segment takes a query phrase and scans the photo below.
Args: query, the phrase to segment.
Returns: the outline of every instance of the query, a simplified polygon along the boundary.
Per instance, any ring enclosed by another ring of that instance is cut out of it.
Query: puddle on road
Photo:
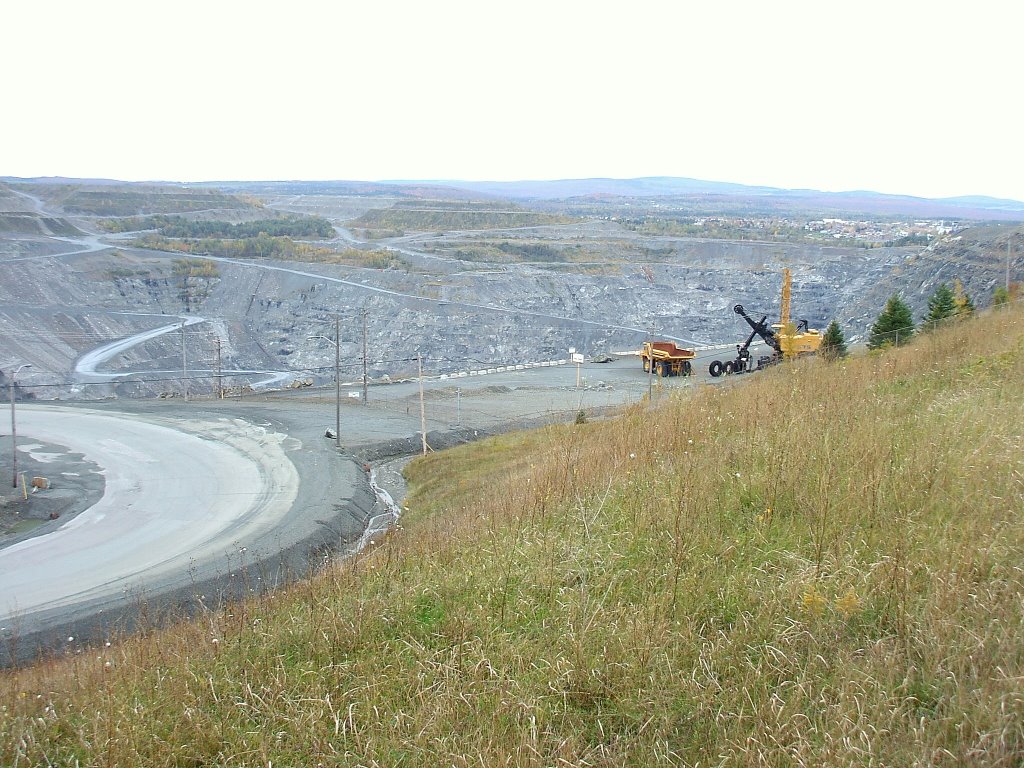
[[[22,452],[26,453],[33,459],[42,463],[52,463],[65,458],[65,454],[59,453],[53,453],[41,450],[45,447],[41,444],[29,443],[17,444],[17,449]]]

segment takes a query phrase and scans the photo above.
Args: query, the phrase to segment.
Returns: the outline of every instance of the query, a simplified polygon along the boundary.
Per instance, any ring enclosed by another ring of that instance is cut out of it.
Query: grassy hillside
[[[909,347],[833,364],[817,360],[768,370],[732,387],[708,387],[648,411],[638,406],[614,421],[548,428],[435,454],[409,465],[412,494],[403,526],[365,555],[281,594],[228,609],[193,624],[3,676],[0,682],[0,764],[460,766],[897,765],[1019,765],[1024,758],[1024,521],[1024,312],[1014,307],[920,337]]]
[[[83,233],[64,218],[46,217],[31,213],[0,213],[0,236],[18,235],[53,236],[81,236]]]

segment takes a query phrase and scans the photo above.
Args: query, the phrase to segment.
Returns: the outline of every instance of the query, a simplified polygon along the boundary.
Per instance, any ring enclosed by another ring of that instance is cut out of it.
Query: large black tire
[[[687,376],[691,376],[693,371],[692,370],[692,366],[690,361],[684,361],[682,367],[682,375]]]
[[[716,378],[722,375],[723,371],[723,365],[721,361],[715,360],[710,364],[709,369],[709,373],[712,377]]]
[[[663,377],[667,377],[672,375],[671,364],[663,361],[660,364],[659,376]]]
[[[726,361],[723,366],[723,370],[726,375],[731,375],[734,371],[734,365],[733,361]]]

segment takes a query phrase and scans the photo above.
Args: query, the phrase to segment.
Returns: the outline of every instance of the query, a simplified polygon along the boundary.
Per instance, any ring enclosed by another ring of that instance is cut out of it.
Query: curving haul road
[[[337,530],[324,531],[324,520],[311,520],[358,485],[360,472],[325,451],[300,451],[303,442],[264,423],[209,413],[191,418],[172,418],[75,407],[18,405],[18,433],[50,445],[66,447],[98,465],[106,483],[102,499],[54,531],[0,549],[0,636],[8,647],[0,649],[0,662],[30,658],[38,648],[54,648],[57,629],[61,638],[73,631],[94,640],[106,635],[142,599],[179,592],[178,603],[209,591],[211,603],[226,578],[243,571],[252,579],[256,563],[270,586],[284,577],[265,566],[281,552],[303,547],[316,532],[330,533],[322,541],[337,537]],[[302,493],[299,471],[290,456],[304,452],[303,460],[338,463],[320,485],[325,498]],[[14,642],[26,644],[20,652],[11,647]]]

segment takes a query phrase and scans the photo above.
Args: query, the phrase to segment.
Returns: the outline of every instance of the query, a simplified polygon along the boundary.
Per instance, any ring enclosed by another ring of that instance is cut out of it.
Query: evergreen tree
[[[962,282],[958,279],[955,279],[953,288],[955,311],[954,316],[959,319],[965,319],[974,313],[975,309],[974,303],[964,289]]]
[[[820,347],[819,354],[829,360],[833,360],[847,356],[847,347],[845,341],[844,335],[837,321],[833,319],[827,328]]]
[[[871,327],[867,345],[870,350],[892,345],[898,346],[907,343],[913,334],[915,328],[910,307],[895,293],[888,301],[885,307]]]
[[[1010,296],[1009,292],[1005,286],[997,286],[993,293],[992,305],[997,307],[999,306],[1008,304],[1010,300]]]
[[[956,307],[954,293],[946,283],[941,283],[928,301],[928,312],[923,321],[929,328],[933,328],[942,321],[952,317],[956,314]]]

